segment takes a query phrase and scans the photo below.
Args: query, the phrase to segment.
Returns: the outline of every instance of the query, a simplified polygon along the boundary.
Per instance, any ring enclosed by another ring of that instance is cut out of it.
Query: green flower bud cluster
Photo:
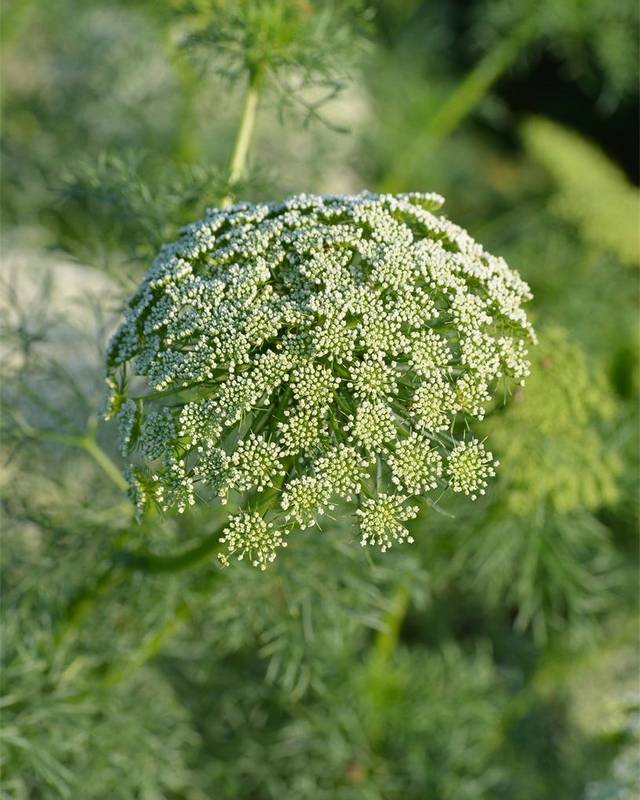
[[[223,564],[234,554],[264,568],[291,530],[311,527],[340,501],[357,499],[362,543],[388,548],[394,542],[411,541],[404,523],[416,514],[410,499],[449,488],[474,498],[483,492],[496,464],[481,442],[468,436],[469,420],[482,418],[491,396],[528,375],[527,345],[536,339],[522,306],[531,297],[528,286],[502,259],[490,255],[461,228],[435,213],[444,200],[436,194],[378,195],[366,192],[356,196],[296,196],[279,203],[239,203],[226,210],[211,209],[205,219],[184,228],[177,242],[164,246],[128,306],[125,320],[108,347],[108,416],[118,417],[122,451],[130,457],[131,494],[141,515],[151,502],[164,511],[183,511],[199,497],[233,501],[245,510],[233,517],[222,539],[227,548]]]
[[[528,515],[544,504],[560,514],[615,504],[618,497],[618,480],[623,466],[607,431],[616,415],[616,400],[603,372],[591,373],[583,351],[561,327],[550,327],[541,332],[526,390],[517,389],[509,405],[499,420],[484,422],[484,430],[500,455],[507,504],[510,514]]]

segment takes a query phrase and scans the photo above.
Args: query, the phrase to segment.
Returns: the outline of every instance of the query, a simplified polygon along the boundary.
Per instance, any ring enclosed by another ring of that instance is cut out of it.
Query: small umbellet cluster
[[[535,338],[522,306],[531,296],[527,284],[500,258],[488,254],[467,232],[435,213],[444,200],[436,194],[379,195],[366,192],[356,196],[295,196],[278,203],[239,203],[226,210],[212,209],[205,219],[185,227],[177,242],[164,246],[127,308],[126,319],[109,345],[107,417],[117,415],[122,451],[132,462],[128,469],[132,497],[141,515],[150,504],[182,512],[199,497],[234,502],[242,511],[232,516],[221,540],[227,549],[220,559],[245,558],[264,569],[291,531],[312,527],[340,501],[355,501],[362,543],[388,548],[395,542],[412,541],[405,523],[417,514],[416,500],[447,489],[475,498],[484,492],[498,462],[469,432],[469,420],[481,418],[496,391],[522,381],[528,373],[527,345]]]

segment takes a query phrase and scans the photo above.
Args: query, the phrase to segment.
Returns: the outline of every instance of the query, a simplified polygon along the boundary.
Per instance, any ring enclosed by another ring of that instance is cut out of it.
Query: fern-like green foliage
[[[462,585],[470,585],[481,591],[489,607],[503,607],[505,603],[515,610],[514,621],[519,630],[530,630],[538,643],[552,636],[565,635],[574,647],[594,636],[595,621],[611,608],[621,577],[619,573],[620,561],[612,545],[610,532],[595,516],[582,510],[566,514],[556,514],[541,504],[531,515],[513,517],[496,508],[474,529],[472,520],[458,539],[459,548],[453,559],[454,571],[463,570]]]
[[[30,800],[34,798],[85,798],[89,800],[129,800],[133,797],[162,798],[173,796],[201,800],[202,794],[194,792],[187,757],[197,739],[189,725],[188,716],[177,700],[170,686],[156,670],[145,670],[123,689],[100,690],[94,682],[78,681],[75,676],[86,664],[80,653],[71,662],[51,660],[51,642],[47,625],[36,629],[34,620],[15,617],[3,626],[3,657],[2,732],[0,736],[0,755],[3,773],[2,796],[8,800]]]
[[[609,230],[623,230],[609,212],[597,164],[586,158],[578,200],[565,210],[560,170],[578,151],[570,147],[543,185],[534,146],[523,155],[503,145],[517,134],[508,93],[492,93],[492,82],[518,63],[527,91],[539,88],[538,53],[569,68],[594,108],[562,108],[577,130],[604,118],[617,125],[638,79],[633,0],[471,0],[373,0],[374,16],[358,0],[82,0],[21,0],[3,18],[3,247],[0,284],[0,453],[1,569],[4,641],[0,650],[0,795],[8,800],[580,800],[631,800],[638,793],[637,701],[625,691],[637,683],[637,662],[624,655],[636,645],[637,434],[636,297],[640,271],[624,266]],[[221,571],[209,546],[223,520],[215,506],[200,502],[181,515],[152,514],[135,526],[112,434],[96,419],[102,392],[102,352],[124,298],[159,245],[229,193],[252,201],[307,192],[356,194],[362,186],[395,185],[399,192],[433,186],[450,197],[451,216],[517,268],[533,289],[535,328],[543,331],[525,392],[498,392],[483,421],[468,419],[468,436],[486,437],[502,464],[487,496],[440,498],[407,524],[415,544],[381,553],[359,547],[352,503],[328,509],[315,536],[292,533],[284,556],[263,573],[241,561]],[[294,104],[310,117],[339,89],[360,46],[363,26],[374,36],[368,74],[335,108],[335,123],[367,127],[357,142],[315,126],[312,135],[282,127],[272,110]],[[263,62],[248,169],[228,186],[246,77]],[[432,125],[440,138],[476,109],[485,129],[469,124],[433,151]],[[599,212],[596,229],[569,212],[584,203]],[[531,39],[517,47],[524,24]]]
[[[120,270],[123,257],[135,261],[149,258],[155,253],[167,235],[174,235],[177,228],[188,221],[189,215],[204,202],[214,203],[224,194],[226,183],[221,171],[215,168],[189,165],[169,171],[156,168],[141,156],[128,153],[120,155],[103,151],[95,159],[78,161],[63,174],[58,191],[58,202],[52,211],[60,227],[60,244],[77,257],[99,263],[113,274]]]
[[[351,662],[347,672],[337,669],[324,694],[310,696],[305,703],[293,703],[282,693],[267,689],[252,677],[246,655],[196,671],[187,663],[176,667],[182,672],[181,687],[185,701],[198,706],[202,717],[200,733],[208,754],[208,790],[221,800],[255,797],[264,800],[396,800],[422,800],[426,797],[489,800],[500,785],[509,792],[510,780],[501,758],[508,683],[493,662],[487,643],[468,652],[450,641],[438,648],[400,651],[384,675],[372,682],[368,666]]]
[[[318,108],[343,88],[347,74],[361,52],[366,17],[362,0],[320,2],[313,0],[174,0],[173,5],[186,32],[182,42],[187,50],[206,57],[215,71],[232,79],[244,74],[265,73],[273,89],[279,90],[282,107],[297,101],[310,117],[318,116]],[[311,102],[301,97],[300,90],[320,90],[320,94]]]
[[[579,226],[583,238],[595,247],[613,251],[624,263],[640,267],[640,191],[629,182],[619,168],[615,165],[594,145],[577,133],[548,120],[539,118],[525,124],[523,131],[526,146],[548,171],[556,186],[555,206],[557,213]]]

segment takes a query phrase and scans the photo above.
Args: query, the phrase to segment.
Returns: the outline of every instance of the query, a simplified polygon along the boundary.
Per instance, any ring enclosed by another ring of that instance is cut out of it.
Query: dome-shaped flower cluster
[[[124,454],[137,453],[128,469],[132,495],[141,514],[149,504],[182,511],[199,497],[233,498],[243,509],[222,536],[229,554],[244,555],[261,567],[270,562],[289,531],[312,526],[340,500],[357,499],[362,542],[388,547],[394,542],[412,541],[403,524],[417,513],[410,499],[447,488],[474,497],[483,492],[496,464],[484,445],[468,434],[468,418],[482,419],[491,396],[528,375],[527,344],[535,337],[521,305],[531,297],[527,284],[500,258],[491,256],[461,228],[434,213],[444,201],[436,194],[379,195],[365,192],[357,196],[296,196],[278,204],[238,204],[226,210],[212,209],[205,219],[184,228],[180,240],[163,248],[127,308],[126,319],[109,345],[107,416],[117,415]]]

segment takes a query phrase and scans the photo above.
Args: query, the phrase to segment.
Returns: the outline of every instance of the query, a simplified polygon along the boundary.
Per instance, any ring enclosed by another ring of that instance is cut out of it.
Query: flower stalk
[[[264,65],[258,64],[250,69],[248,85],[245,95],[242,113],[230,161],[228,184],[228,191],[220,204],[223,209],[233,204],[235,187],[243,180],[246,174],[248,155],[251,142],[255,127],[260,90],[264,75]]]

